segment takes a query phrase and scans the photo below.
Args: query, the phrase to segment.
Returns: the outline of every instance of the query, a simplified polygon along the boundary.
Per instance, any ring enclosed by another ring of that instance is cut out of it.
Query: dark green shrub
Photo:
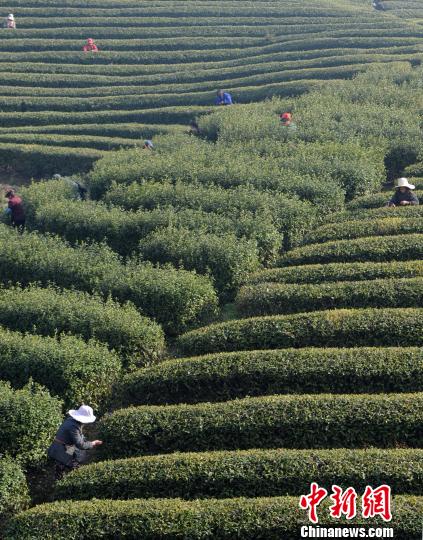
[[[29,504],[30,501],[29,492],[25,476],[20,466],[15,462],[8,458],[0,458],[0,527],[3,528],[4,522],[14,514],[25,509]]]
[[[186,333],[178,338],[179,349],[185,354],[195,355],[216,352],[242,350],[314,346],[318,347],[339,346],[349,347],[362,346],[421,346],[423,342],[423,309],[411,308],[396,309],[386,308],[384,309],[359,309],[353,310],[341,309],[281,316],[259,317],[215,324]]]
[[[106,297],[110,295],[121,302],[130,301],[145,314],[156,319],[170,333],[178,333],[215,315],[217,302],[216,295],[209,278],[169,267],[156,268],[149,264],[140,264],[136,261],[123,265],[121,259],[106,246],[84,244],[73,248],[58,238],[43,236],[34,233],[21,235],[7,227],[0,225],[0,280],[18,282],[24,285],[35,282],[46,285],[53,281],[58,287],[75,288],[90,292],[98,292]]]
[[[105,500],[56,502],[35,507],[20,514],[13,519],[5,532],[5,540],[78,540],[83,537],[112,539],[123,535],[128,540],[149,540],[179,538],[188,538],[192,540],[202,540],[206,538],[217,540],[250,540],[254,538],[258,540],[297,540],[301,526],[308,523],[306,513],[299,508],[298,497],[274,497],[270,498],[251,498],[186,501],[175,499],[116,501]],[[409,540],[421,540],[421,517],[423,510],[423,498],[414,496],[396,496],[393,500],[393,518],[389,525],[399,537]],[[347,522],[330,517],[329,499],[318,507],[320,524],[334,527],[349,524],[365,527],[380,527],[383,522],[376,518],[364,519],[359,516]]]
[[[308,492],[311,483],[316,482],[321,486],[339,485],[345,489],[350,486],[363,493],[367,485],[377,486],[387,483],[395,494],[419,494],[423,477],[423,450],[381,450],[377,449],[355,450],[273,450],[222,451],[205,453],[182,453],[109,461],[93,464],[76,471],[59,483],[56,492],[56,499],[127,499],[157,497],[179,497],[183,499],[275,496],[288,495],[300,495]]]
[[[99,438],[107,442],[100,450],[101,457],[110,459],[179,451],[232,450],[254,448],[355,448],[373,446],[384,448],[402,445],[419,448],[423,443],[423,434],[421,430],[421,417],[423,413],[423,393],[405,394],[348,394],[334,395],[330,394],[254,397],[214,404],[208,403],[192,405],[143,406],[121,409],[102,419],[99,425]]]
[[[264,283],[242,287],[236,298],[236,308],[241,315],[247,317],[266,315],[285,314],[336,308],[397,307],[419,307],[423,305],[423,277],[404,279],[380,279],[368,281],[331,282],[316,284],[298,284]]]
[[[370,221],[364,221],[360,220],[340,222],[339,224],[329,224],[320,227],[306,236],[302,244],[320,243],[334,240],[349,239],[364,237],[390,235],[394,235],[416,233],[423,233],[423,222],[421,218],[402,217],[398,217],[377,219]]]
[[[187,270],[194,270],[202,274],[210,274],[218,291],[222,297],[232,298],[236,290],[250,272],[257,270],[260,266],[257,249],[254,242],[241,238],[237,238],[232,234],[224,234],[218,235],[192,231],[181,228],[169,227],[152,233],[140,241],[139,247],[142,257],[155,263],[171,263],[175,265],[181,264]]]
[[[399,278],[404,278],[423,277],[423,261],[418,260],[414,261],[392,261],[384,263],[375,262],[333,263],[296,266],[281,268],[267,269],[250,275],[246,281],[247,284],[256,284],[268,282],[287,283],[299,284],[306,283],[318,283],[336,281],[349,281],[372,280],[386,278],[390,279]]]
[[[38,385],[31,383],[19,390],[13,390],[8,383],[0,381],[0,454],[10,455],[15,458],[21,463],[27,465],[37,465],[47,458],[46,450],[50,444],[62,419],[61,402],[58,398],[52,397],[48,392]]]
[[[95,408],[103,408],[111,398],[113,386],[118,380],[121,369],[121,363],[118,357],[104,346],[94,342],[87,344],[77,337],[71,336],[61,336],[60,339],[17,333],[0,328],[0,379],[8,380],[16,388],[22,387],[31,377],[36,382],[46,386],[51,393],[56,395],[63,399],[66,407],[70,408],[79,403],[88,403]]]
[[[322,244],[312,244],[294,249],[285,256],[281,258],[281,266],[285,265],[288,266],[306,264],[324,263],[345,262],[360,262],[377,261],[382,262],[404,260],[413,260],[423,258],[423,234],[408,234],[403,235],[368,237],[350,240],[342,240],[326,242]]]
[[[292,393],[318,393],[410,392],[420,390],[423,371],[423,352],[418,348],[373,348],[343,349],[326,348],[262,350],[212,354],[198,357],[174,359],[126,375],[121,383],[120,396],[122,405],[165,404],[223,401],[240,397]]]
[[[149,319],[143,316],[130,304],[120,305],[111,299],[103,300],[99,297],[78,291],[61,291],[52,287],[44,288],[31,286],[23,289],[19,287],[0,288],[0,324],[13,330],[28,331],[47,336],[53,336],[57,333],[70,333],[80,336],[86,340],[94,339],[106,344],[125,358],[127,363],[140,366],[160,358],[164,348],[164,336],[161,327]]]

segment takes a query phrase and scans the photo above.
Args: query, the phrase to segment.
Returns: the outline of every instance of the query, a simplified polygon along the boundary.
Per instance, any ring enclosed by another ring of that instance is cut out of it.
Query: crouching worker
[[[12,226],[22,233],[25,227],[25,212],[22,199],[16,195],[15,191],[12,189],[6,192],[5,196],[8,200],[8,206],[6,210],[6,214],[10,215],[11,222]]]
[[[87,41],[87,43],[88,44],[84,45],[83,50],[85,52],[98,52],[98,48],[93,39],[92,38],[88,38]]]
[[[60,480],[66,474],[79,467],[86,459],[86,450],[91,449],[102,444],[101,440],[95,440],[91,442],[86,440],[82,432],[83,425],[92,423],[96,420],[91,407],[83,405],[77,410],[71,410],[68,412],[69,416],[64,421],[57,432],[54,440],[48,450],[48,456],[55,461],[55,472],[56,480]]]
[[[386,205],[390,207],[402,206],[415,205],[419,205],[419,200],[416,195],[411,191],[415,189],[415,186],[409,183],[407,178],[400,178],[397,182],[395,193]]]

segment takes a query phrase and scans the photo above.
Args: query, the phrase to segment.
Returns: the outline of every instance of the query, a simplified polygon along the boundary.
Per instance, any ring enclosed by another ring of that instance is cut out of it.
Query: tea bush
[[[423,393],[406,394],[337,394],[301,395],[257,397],[212,404],[208,403],[192,405],[143,406],[117,410],[109,416],[103,418],[99,424],[99,438],[108,442],[100,450],[101,457],[110,459],[179,451],[231,450],[253,448],[355,448],[373,446],[382,448],[403,445],[418,447],[422,446],[421,417],[423,410]]]
[[[355,220],[353,221],[362,220],[370,221],[372,220],[384,218],[398,218],[415,219],[423,216],[423,205],[416,205],[418,206],[392,207],[385,207],[365,209],[361,208],[353,211],[345,211],[333,213],[324,217],[324,224],[332,223],[337,224],[341,222]]]
[[[250,540],[251,538],[297,540],[299,527],[304,524],[306,517],[304,511],[299,508],[298,497],[273,497],[267,498],[212,499],[191,501],[172,499],[117,501],[104,500],[80,501],[67,501],[45,504],[26,511],[13,518],[5,532],[5,540],[77,540],[85,535],[94,538],[106,533],[112,538],[124,534],[128,540],[181,537],[196,540],[207,538],[226,540],[236,537],[240,540]],[[400,537],[409,540],[420,540],[423,497],[398,495],[393,498],[392,503],[395,509],[390,525]],[[339,519],[330,518],[328,502],[324,501],[319,507],[320,525],[339,526]],[[347,523],[365,527],[381,527],[380,518],[364,519],[358,516]]]
[[[82,403],[89,403],[92,407],[104,409],[112,395],[113,385],[118,382],[121,369],[120,359],[113,353],[109,352],[106,347],[93,341],[87,344],[77,337],[71,336],[61,336],[60,339],[30,335],[24,335],[4,329],[0,329],[0,379],[8,380],[15,388],[19,388],[26,384],[30,378],[48,388],[49,391],[64,400],[66,407],[70,408]]]
[[[390,200],[394,193],[384,193],[376,193],[358,198],[348,204],[347,209],[352,211],[360,209],[364,209],[377,208],[385,206]],[[417,197],[421,200],[423,199],[423,191],[416,190],[414,192]],[[408,207],[407,210],[408,213]]]
[[[207,320],[215,315],[217,303],[216,294],[210,282],[206,277],[168,267],[158,268],[146,263],[141,265],[134,261],[124,266],[119,257],[105,246],[83,244],[74,248],[57,238],[39,235],[34,233],[21,235],[7,227],[0,225],[0,280],[18,282],[25,285],[34,282],[46,285],[52,282],[61,287],[70,288],[74,287],[89,292],[98,292],[106,297],[110,295],[121,302],[130,301],[145,314],[156,319],[162,324],[167,332],[178,333],[191,326]]]
[[[419,233],[423,233],[423,224],[421,218],[413,218],[408,217],[394,217],[390,218],[376,219],[369,221],[356,220],[340,222],[339,224],[330,224],[322,226],[308,234],[304,240],[303,244],[321,243],[334,240],[350,239],[374,236],[393,235]]]
[[[238,313],[245,317],[265,315],[284,314],[337,308],[390,307],[419,307],[423,305],[423,277],[403,279],[378,279],[370,281],[359,281],[331,282],[316,284],[293,284],[267,283],[245,286],[239,291],[236,300],[236,306]]]
[[[215,324],[186,333],[178,338],[178,345],[181,352],[192,355],[227,351],[311,346],[316,347],[341,346],[345,347],[368,346],[421,346],[423,342],[423,310],[418,308],[382,309],[341,309],[281,316],[258,317]]]
[[[399,235],[370,237],[348,240],[329,241],[322,244],[312,244],[297,248],[291,251],[280,260],[281,265],[291,266],[296,265],[322,263],[351,262],[357,261],[358,262],[377,261],[382,262],[404,260],[412,260],[422,258],[423,254],[423,234],[409,234],[405,235]]]
[[[232,298],[237,288],[251,271],[257,270],[260,266],[257,249],[254,242],[241,238],[237,238],[232,234],[223,234],[219,235],[190,231],[186,229],[170,227],[152,233],[140,241],[140,254],[147,260],[157,263],[172,263],[176,266],[179,262],[186,270],[195,270],[201,274],[210,274],[220,295],[225,298]]]
[[[164,348],[164,336],[161,327],[142,315],[130,304],[121,305],[109,298],[104,301],[100,297],[77,291],[61,291],[52,287],[42,288],[32,286],[24,289],[18,287],[0,288],[0,324],[13,330],[30,331],[37,334],[53,336],[58,333],[70,333],[80,336],[86,340],[95,339],[106,344],[125,358],[127,363],[140,366],[160,358]]]
[[[394,493],[418,495],[423,471],[423,450],[383,450],[377,449],[355,450],[291,450],[277,449],[271,450],[222,451],[204,453],[179,453],[102,462],[90,465],[71,474],[58,484],[55,498],[76,500],[95,499],[126,499],[160,497],[191,499],[214,497],[218,498],[296,495],[307,493],[311,483],[316,482],[321,486],[339,485],[345,488],[352,485],[363,493],[367,485],[389,484]]]
[[[50,444],[62,419],[61,402],[58,398],[51,396],[48,392],[38,385],[31,383],[19,390],[13,390],[8,382],[0,382],[0,453],[16,458],[19,463],[26,465],[37,465],[46,459],[46,450]]]
[[[240,397],[292,393],[319,393],[411,392],[420,390],[420,382],[423,372],[423,351],[412,347],[394,348],[371,347],[346,349],[320,348],[288,349],[209,354],[205,356],[169,360],[124,376],[120,386],[120,405],[166,404],[223,401]]]
[[[5,521],[18,512],[24,510],[29,504],[30,500],[28,487],[25,476],[20,466],[11,459],[2,457],[0,460],[0,526],[4,526]]]
[[[415,261],[366,262],[314,264],[299,266],[291,266],[283,268],[275,268],[263,270],[259,272],[251,274],[246,281],[247,284],[256,284],[270,282],[300,284],[318,284],[323,282],[373,280],[387,278],[386,279],[423,277],[423,261],[417,260]]]

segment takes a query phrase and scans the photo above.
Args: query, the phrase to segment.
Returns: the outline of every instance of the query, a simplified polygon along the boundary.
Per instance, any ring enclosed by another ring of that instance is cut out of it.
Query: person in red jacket
[[[23,232],[25,225],[25,212],[22,200],[19,196],[17,196],[14,190],[8,190],[5,196],[8,200],[8,207],[5,212],[11,216],[11,222],[12,226],[16,228],[21,232]]]
[[[88,38],[87,41],[87,43],[88,44],[84,45],[83,50],[85,52],[98,52],[98,48],[93,39],[92,38]]]

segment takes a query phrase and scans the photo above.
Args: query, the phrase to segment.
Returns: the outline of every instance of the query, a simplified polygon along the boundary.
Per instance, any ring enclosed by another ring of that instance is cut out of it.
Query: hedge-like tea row
[[[14,514],[25,509],[29,504],[30,501],[29,492],[25,476],[20,466],[10,459],[0,457],[0,527],[3,528],[2,524]]]
[[[255,219],[255,228],[264,227],[270,220],[284,237],[283,241],[279,239],[279,245],[290,248],[298,244],[305,231],[309,230],[316,219],[316,208],[308,202],[296,200],[280,193],[269,194],[249,186],[240,186],[230,189],[224,189],[218,186],[196,184],[188,184],[178,180],[175,184],[166,181],[158,182],[132,183],[128,186],[114,183],[110,189],[103,197],[104,202],[122,207],[128,210],[146,209],[151,210],[171,206],[180,212],[189,209],[219,214],[221,220],[231,218],[238,225],[239,231],[243,231],[245,236],[249,237],[246,224],[241,228],[248,218]],[[265,228],[257,239],[259,248],[263,251],[268,233]]]
[[[300,284],[313,283],[350,281],[371,280],[386,278],[390,279],[399,278],[406,278],[423,277],[423,260],[417,260],[415,261],[392,261],[384,263],[361,262],[355,263],[335,263],[319,264],[268,269],[252,274],[248,278],[245,283],[250,285],[270,282]]]
[[[236,307],[239,314],[245,317],[306,312],[326,309],[343,308],[362,308],[373,307],[377,308],[390,307],[418,307],[423,306],[423,277],[404,279],[380,279],[369,281],[330,282],[317,284],[295,284],[265,283],[241,287],[236,298]]]
[[[303,243],[306,244],[320,243],[335,240],[375,236],[392,235],[419,233],[423,233],[423,222],[421,218],[413,218],[405,216],[402,218],[396,217],[392,218],[376,219],[369,222],[360,220],[327,225],[320,227],[306,236]]]
[[[213,497],[221,498],[296,495],[307,493],[312,482],[316,482],[321,486],[339,485],[345,488],[352,486],[359,492],[364,492],[367,485],[389,484],[394,494],[420,494],[423,471],[423,450],[373,450],[288,450],[279,449],[273,450],[222,451],[206,453],[180,453],[103,462],[90,465],[66,477],[56,488],[56,498],[79,500],[92,499],[126,499],[160,497],[191,499]]]
[[[416,206],[409,206],[385,207],[365,209],[359,209],[352,211],[344,211],[332,213],[324,218],[324,223],[327,224],[332,223],[337,224],[344,222],[363,220],[369,221],[371,220],[385,218],[401,218],[412,219],[421,218],[423,215],[423,204]]]
[[[195,355],[216,352],[243,350],[312,346],[316,347],[341,346],[345,347],[368,346],[423,346],[423,308],[402,308],[398,309],[386,308],[384,309],[359,309],[353,310],[341,309],[281,316],[259,317],[214,324],[186,333],[178,338],[179,349],[185,354]]]
[[[179,263],[187,270],[194,270],[202,274],[210,274],[217,290],[222,297],[232,299],[237,289],[249,274],[260,267],[256,242],[242,238],[238,238],[233,234],[228,233],[219,235],[188,230],[183,228],[169,227],[153,232],[140,241],[139,248],[143,258],[154,263],[171,263],[176,267]]]
[[[148,264],[128,263],[125,267],[117,255],[104,246],[94,245],[90,246],[84,245],[73,248],[57,238],[42,236],[34,233],[21,235],[2,224],[0,228],[0,279],[27,284],[33,282],[38,282],[44,285],[53,282],[61,287],[76,288],[91,292],[98,292],[106,296],[110,295],[120,301],[130,300],[147,315],[157,319],[169,333],[177,333],[214,315],[216,310],[217,297],[208,278],[185,271],[168,268],[156,268]]]
[[[72,333],[87,340],[94,339],[104,343],[125,357],[127,363],[140,366],[160,358],[164,348],[164,336],[161,327],[149,319],[140,315],[134,306],[127,304],[122,306],[111,299],[103,300],[99,297],[76,291],[62,291],[52,288],[41,288],[32,286],[23,289],[19,287],[0,288],[0,324],[11,329],[30,332],[46,336],[53,336],[57,333]]]
[[[423,373],[423,351],[418,348],[373,348],[325,348],[262,350],[212,354],[193,358],[173,359],[126,375],[122,381],[119,396],[122,405],[167,404],[224,401],[240,397],[292,393],[321,393],[411,392],[420,390]]]
[[[21,463],[27,465],[36,465],[46,459],[46,450],[50,444],[62,419],[61,402],[58,398],[53,397],[43,388],[31,383],[19,390],[13,390],[8,383],[0,381],[0,454],[7,454],[15,458]]]
[[[199,451],[225,449],[230,450],[254,448],[325,448],[342,447],[349,448],[373,446],[386,448],[401,445],[420,447],[423,443],[423,434],[421,430],[421,419],[423,412],[423,393],[406,394],[345,394],[337,395],[327,394],[257,397],[212,404],[153,406],[132,407],[118,410],[111,415],[103,418],[99,425],[99,438],[108,442],[101,447],[101,457],[106,458],[119,458],[178,451]]]
[[[299,497],[273,497],[269,498],[251,498],[186,501],[175,499],[116,501],[105,500],[56,502],[37,506],[14,517],[5,532],[4,540],[79,540],[83,538],[116,538],[123,537],[129,540],[179,538],[194,540],[212,539],[217,540],[249,540],[253,538],[271,540],[298,540],[301,527],[309,527],[307,513],[299,508]],[[393,518],[389,525],[398,537],[409,540],[421,540],[421,517],[423,510],[423,497],[398,495],[393,498]],[[342,525],[368,527],[381,527],[384,522],[379,518],[362,519],[360,515],[348,521],[331,518],[328,506],[332,502],[328,499],[318,507],[319,526],[326,525],[329,531]]]
[[[381,207],[388,203],[393,194],[394,193],[377,193],[360,197],[349,203],[347,207],[351,211],[359,209],[365,209],[376,208]],[[416,190],[414,192],[417,197],[421,200],[423,199],[423,191]],[[412,181],[409,182],[412,183]]]
[[[335,262],[351,262],[355,261],[359,262],[376,261],[384,262],[394,260],[410,260],[423,258],[423,234],[409,234],[389,236],[369,237],[350,240],[342,240],[326,242],[323,244],[312,244],[295,249],[291,251],[285,256],[281,258],[281,265],[285,265],[290,266],[294,265],[324,263]]]
[[[58,339],[27,334],[25,335],[0,328],[0,379],[9,380],[14,387],[21,388],[31,377],[35,381],[47,387],[49,391],[64,400],[66,407],[71,408],[78,404],[88,403],[95,408],[104,408],[111,397],[113,386],[118,380],[121,370],[121,363],[119,358],[104,346],[94,342],[87,344],[80,339],[73,336],[62,336]]]

